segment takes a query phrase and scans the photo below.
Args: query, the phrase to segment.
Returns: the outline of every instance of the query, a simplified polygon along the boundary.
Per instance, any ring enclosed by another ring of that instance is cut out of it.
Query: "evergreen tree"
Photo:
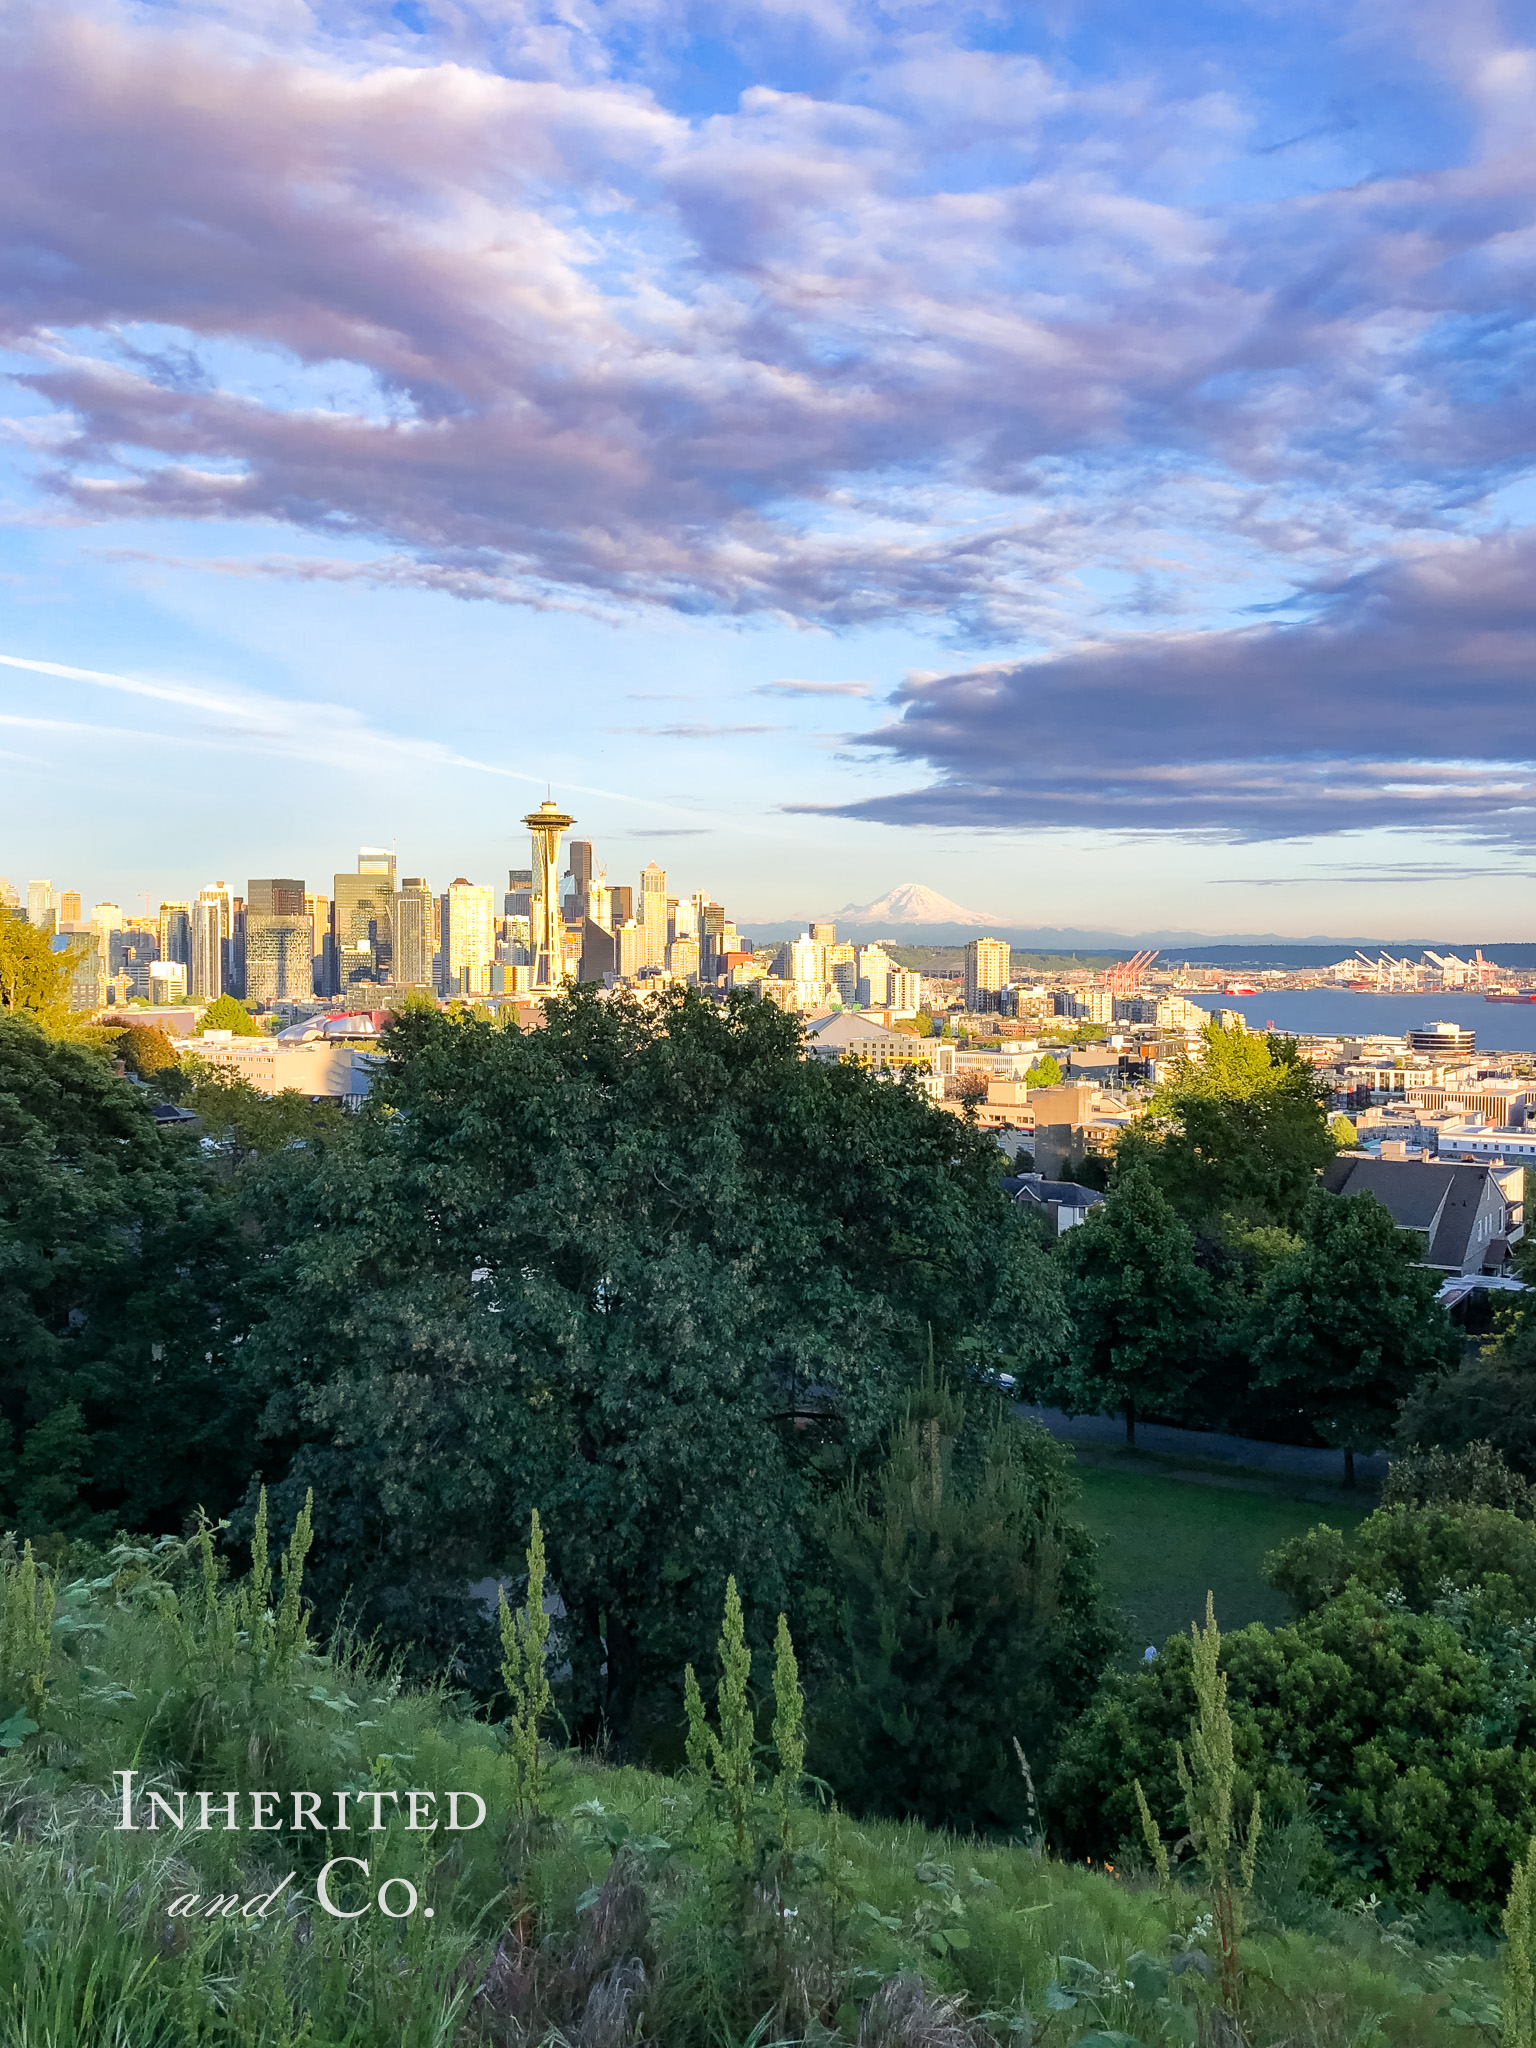
[[[1421,1377],[1452,1364],[1458,1347],[1454,1332],[1435,1298],[1440,1278],[1417,1263],[1419,1242],[1396,1227],[1388,1211],[1371,1195],[1343,1198],[1317,1191],[1302,1217],[1302,1246],[1273,1269],[1256,1306],[1252,1350],[1260,1384],[1280,1390],[1325,1441],[1344,1450],[1347,1483],[1352,1483],[1354,1452],[1379,1448],[1391,1433],[1403,1403]]]
[[[1134,1169],[1120,1173],[1112,1190],[1062,1241],[1060,1257],[1071,1332],[1067,1364],[1048,1388],[1073,1411],[1123,1412],[1127,1444],[1134,1444],[1138,1410],[1173,1406],[1190,1383],[1211,1309],[1211,1289],[1196,1260],[1193,1236],[1147,1172]]]
[[[1037,1767],[1048,1762],[1056,1732],[1086,1703],[1117,1640],[1093,1568],[1093,1545],[1071,1515],[1075,1494],[1066,1455],[1045,1432],[995,1409],[982,1427],[967,1431],[965,1403],[931,1381],[912,1396],[873,1478],[847,1491],[830,1515],[827,1542],[840,1614],[827,1677],[813,1717],[812,1762],[843,1799],[860,1810],[909,1815],[959,1830],[1032,1826],[1030,1785],[1020,1768],[1016,1743]]]

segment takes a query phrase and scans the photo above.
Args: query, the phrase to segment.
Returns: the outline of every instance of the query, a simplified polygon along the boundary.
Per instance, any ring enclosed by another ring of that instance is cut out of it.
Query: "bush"
[[[967,1429],[964,1403],[932,1380],[912,1396],[874,1479],[846,1493],[829,1520],[828,1545],[839,1624],[830,1677],[816,1712],[812,1759],[842,1797],[859,1811],[907,1815],[962,1829],[1028,1829],[1038,1820],[1023,1757],[1047,1764],[1061,1725],[1085,1703],[1118,1640],[1094,1571],[1092,1541],[1070,1516],[1074,1493],[1066,1453],[1042,1430],[995,1409],[980,1428]]]
[[[1473,1441],[1460,1450],[1441,1447],[1414,1449],[1392,1461],[1381,1494],[1382,1506],[1402,1505],[1410,1507],[1470,1503],[1505,1509],[1528,1521],[1536,1521],[1536,1485],[1512,1468],[1491,1442]]]
[[[1536,1527],[1489,1507],[1409,1509],[1400,1505],[1368,1518],[1351,1544],[1325,1525],[1275,1552],[1267,1574],[1300,1611],[1295,1624],[1272,1631],[1256,1625],[1225,1639],[1224,1649],[1238,1765],[1237,1809],[1259,1791],[1267,1814],[1279,1820],[1312,1812],[1334,1862],[1333,1890],[1342,1896],[1384,1892],[1405,1901],[1436,1886],[1486,1916],[1500,1900],[1536,1817],[1536,1694],[1531,1650],[1536,1641]],[[1050,1789],[1052,1817],[1074,1851],[1107,1854],[1140,1832],[1131,1781],[1141,1776],[1154,1811],[1167,1812],[1179,1796],[1167,1755],[1193,1704],[1188,1645],[1176,1638],[1150,1668],[1112,1682],[1070,1738]]]

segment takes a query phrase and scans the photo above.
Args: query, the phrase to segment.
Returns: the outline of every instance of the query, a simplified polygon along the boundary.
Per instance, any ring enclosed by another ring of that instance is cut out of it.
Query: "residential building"
[[[219,882],[201,891],[190,912],[191,930],[190,993],[194,999],[209,1002],[225,992],[229,936],[232,913],[231,893],[225,883]]]
[[[123,913],[120,905],[113,902],[99,902],[93,906],[89,921],[94,929],[103,933],[108,933],[121,930],[123,926]]]
[[[441,896],[441,990],[445,995],[490,993],[490,970],[494,957],[494,904],[492,887],[473,884],[459,876]]]
[[[856,948],[855,1001],[862,1007],[883,1009],[890,1004],[891,980],[900,971],[879,943]]]
[[[57,929],[57,918],[51,881],[44,879],[28,880],[26,897],[28,922],[39,929],[52,932]]]
[[[644,927],[637,919],[629,918],[615,926],[612,936],[614,952],[614,973],[620,980],[631,981],[638,978],[642,970],[649,965],[648,937]]]
[[[68,935],[53,935],[49,942],[54,953],[64,953],[69,960],[70,974],[66,998],[69,1009],[76,1014],[93,1015],[104,1007],[111,995],[106,937],[88,926]],[[51,905],[46,914],[51,919],[54,914]]]
[[[668,973],[677,981],[696,983],[699,975],[700,951],[697,939],[691,936],[681,936],[673,939],[667,950],[666,964]]]
[[[361,984],[391,980],[393,971],[393,904],[396,882],[395,854],[381,849],[362,848],[359,852],[356,873],[338,873],[334,876],[331,917],[332,984],[326,993],[343,994]]]
[[[509,869],[508,890],[504,898],[503,911],[505,916],[531,921],[534,879],[533,870],[529,869]]]
[[[1328,1192],[1347,1198],[1369,1193],[1385,1206],[1399,1228],[1418,1236],[1423,1254],[1418,1263],[1449,1274],[1503,1273],[1508,1263],[1511,1245],[1523,1235],[1523,1169],[1411,1159],[1372,1158],[1358,1153],[1342,1153],[1323,1173]]]
[[[1084,1222],[1091,1210],[1105,1199],[1102,1192],[1075,1184],[1046,1179],[1037,1171],[1005,1182],[1005,1186],[1013,1189],[1015,1201],[1022,1207],[1041,1211],[1051,1218],[1057,1235]]]
[[[57,908],[59,925],[81,921],[82,901],[79,891],[65,890],[60,893]]]
[[[1052,992],[1053,1014],[1069,1017],[1075,1021],[1105,1024],[1115,1021],[1117,1000],[1111,991],[1104,989],[1063,989]],[[1202,1013],[1202,1021],[1208,1021],[1208,1013]]]
[[[263,1003],[305,999],[313,993],[313,919],[302,878],[253,878],[248,882],[245,917],[245,992],[247,1000]]]
[[[999,1006],[998,997],[1011,978],[1011,947],[1008,942],[985,937],[973,940],[966,945],[964,959],[964,990],[966,1007],[969,1012],[995,1011]]]
[[[21,903],[20,891],[6,877],[0,877],[0,910],[19,910]]]
[[[393,978],[396,985],[429,988],[434,985],[434,959],[437,949],[434,938],[433,895],[424,877],[404,878],[395,895],[392,908]]]

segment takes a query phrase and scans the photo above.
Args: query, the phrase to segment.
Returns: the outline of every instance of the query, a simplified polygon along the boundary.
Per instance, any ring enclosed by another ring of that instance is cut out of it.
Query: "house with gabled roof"
[[[1382,1159],[1359,1153],[1342,1153],[1327,1168],[1323,1183],[1330,1193],[1346,1197],[1370,1193],[1387,1208],[1398,1228],[1417,1234],[1425,1247],[1419,1263],[1449,1275],[1502,1274],[1508,1267],[1511,1246],[1523,1233],[1523,1206],[1505,1180],[1490,1167],[1415,1159]]]

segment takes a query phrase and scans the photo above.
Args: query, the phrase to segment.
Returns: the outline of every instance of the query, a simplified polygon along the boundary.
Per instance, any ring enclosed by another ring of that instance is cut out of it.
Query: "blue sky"
[[[136,902],[261,873],[324,879],[363,843],[397,843],[403,871],[492,881],[526,858],[516,816],[551,785],[618,879],[653,857],[751,922],[833,911],[916,880],[1011,924],[1528,936],[1536,810],[1536,11],[1510,4],[913,5],[403,0],[392,8],[298,0],[154,6],[56,3],[9,10],[1,69],[0,872]]]

